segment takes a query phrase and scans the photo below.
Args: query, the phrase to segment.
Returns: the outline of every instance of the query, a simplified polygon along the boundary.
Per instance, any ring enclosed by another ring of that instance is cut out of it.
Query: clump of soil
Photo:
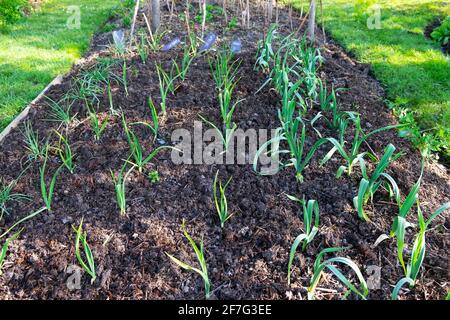
[[[21,236],[12,242],[0,280],[0,299],[198,299],[203,297],[203,286],[199,275],[181,270],[167,258],[165,251],[197,267],[194,253],[180,230],[181,223],[185,220],[189,233],[197,241],[203,238],[214,298],[223,299],[305,299],[314,260],[320,250],[330,247],[349,246],[342,254],[352,259],[361,269],[366,278],[373,276],[373,265],[381,270],[381,279],[370,292],[369,299],[389,299],[393,286],[404,275],[397,261],[395,240],[386,240],[376,247],[372,246],[380,235],[388,233],[398,209],[389,199],[386,192],[380,192],[366,208],[372,222],[361,222],[352,206],[361,176],[358,170],[353,176],[335,179],[336,170],[345,162],[337,155],[323,167],[318,163],[331,147],[323,145],[304,172],[304,184],[297,183],[293,169],[287,168],[272,176],[256,175],[251,165],[174,165],[168,150],[159,153],[144,171],[158,170],[161,180],[152,184],[144,173],[133,172],[127,184],[127,217],[119,216],[110,169],[117,173],[130,153],[120,118],[112,116],[100,141],[95,142],[83,102],[75,102],[72,108],[79,121],[70,125],[66,132],[74,153],[76,166],[74,175],[63,170],[57,180],[52,212],[45,212],[26,222]],[[239,36],[244,49],[237,57],[241,62],[235,99],[246,99],[237,107],[234,117],[239,129],[274,129],[278,127],[279,96],[268,88],[256,92],[266,80],[265,75],[254,69],[257,41],[267,29],[261,14],[254,8],[255,15],[250,29],[226,30],[224,18],[216,19],[209,29],[217,32],[223,44]],[[364,131],[396,123],[384,103],[384,93],[379,83],[368,74],[366,66],[358,63],[331,41],[324,42],[319,36],[319,43],[325,62],[319,70],[320,77],[331,87],[349,89],[339,92],[339,109],[360,112]],[[206,54],[194,59],[185,81],[167,101],[167,116],[161,124],[161,139],[169,144],[173,130],[183,128],[193,135],[193,125],[200,115],[216,123],[220,123],[217,95]],[[161,62],[166,69],[174,58],[179,62],[183,49],[179,47],[172,51],[152,53],[144,64],[136,54],[127,55],[128,96],[122,86],[113,83],[111,90],[115,107],[122,109],[127,121],[151,121],[147,104],[148,95],[159,101],[159,84],[154,62]],[[427,253],[416,287],[401,295],[408,299],[442,299],[448,291],[448,213],[444,213],[435,220],[427,235]],[[393,131],[385,131],[371,138],[363,148],[381,155],[389,142],[405,153],[387,170],[397,181],[404,196],[420,176],[420,154]],[[296,254],[291,286],[287,286],[286,273],[289,250],[293,241],[304,229],[299,207],[287,198],[286,194],[318,200],[320,210],[319,232],[305,253]],[[16,221],[43,205],[40,195],[39,168],[42,164],[40,160],[33,163],[20,179],[14,191],[29,194],[33,201],[9,204],[9,212],[0,223],[1,232]],[[420,197],[426,216],[450,198],[450,175],[443,166],[432,162],[425,168]],[[25,166],[26,152],[21,131],[17,127],[0,145],[0,176],[8,181],[16,178]],[[78,264],[74,254],[74,233],[71,225],[77,225],[82,217],[90,246],[95,256],[98,278],[92,285],[84,271],[78,287],[74,277]],[[223,182],[232,177],[227,192],[229,210],[234,214],[221,230],[213,202],[212,183],[217,169]],[[100,56],[108,54],[94,50],[66,76],[62,84],[52,88],[47,95],[56,102],[73,87],[75,79]],[[35,105],[27,118],[42,138],[48,136],[59,125],[48,121],[49,111],[45,98]],[[343,296],[343,288],[335,278],[328,276],[319,285],[330,290],[317,292],[318,299],[335,299]],[[150,129],[136,125],[136,133],[146,150],[154,150],[162,141],[154,141]],[[166,41],[185,32],[183,23],[173,16]],[[279,33],[290,33],[287,12],[281,9]],[[102,120],[110,108],[106,91],[100,98],[100,113]],[[50,155],[47,172],[54,172],[61,163],[56,155]],[[306,143],[309,148],[319,137],[309,129]],[[314,125],[320,132],[331,134],[322,121]],[[105,39],[99,35],[94,42],[94,47],[99,47]],[[410,245],[415,232],[409,229],[406,239]],[[298,28],[300,18],[295,15],[293,27]],[[116,76],[121,77],[121,65],[115,68]],[[138,20],[139,27],[145,27],[144,21]]]

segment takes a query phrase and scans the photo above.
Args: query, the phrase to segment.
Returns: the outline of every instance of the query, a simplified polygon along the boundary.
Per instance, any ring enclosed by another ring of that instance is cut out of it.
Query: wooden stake
[[[129,47],[130,45],[130,48],[132,44],[134,31],[137,17],[139,7],[140,3],[140,0],[137,0],[136,3],[134,11],[133,19],[130,35]]]

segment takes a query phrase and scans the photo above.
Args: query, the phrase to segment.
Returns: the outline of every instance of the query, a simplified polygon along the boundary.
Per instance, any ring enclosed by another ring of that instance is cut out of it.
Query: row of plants
[[[160,99],[158,107],[151,96],[147,101],[151,116],[150,122],[128,122],[123,112],[115,107],[111,87],[115,85],[122,86],[127,95],[127,69],[126,58],[128,49],[120,39],[110,46],[112,57],[99,57],[96,64],[86,69],[74,80],[72,87],[59,102],[48,98],[47,104],[49,109],[47,121],[57,123],[56,127],[48,137],[43,138],[34,130],[30,121],[25,122],[22,132],[27,155],[24,160],[25,168],[18,178],[8,183],[0,181],[0,221],[4,214],[8,214],[7,204],[11,202],[23,202],[33,200],[28,195],[12,192],[21,177],[36,162],[39,166],[40,189],[43,207],[16,222],[0,236],[4,238],[25,222],[46,211],[52,211],[53,196],[57,185],[58,177],[64,169],[70,174],[75,174],[77,154],[72,151],[70,140],[70,130],[86,120],[90,125],[94,142],[99,142],[108,126],[112,117],[120,117],[124,134],[129,146],[129,155],[118,172],[110,171],[112,181],[115,190],[117,206],[122,217],[127,214],[126,184],[131,174],[135,171],[144,175],[153,158],[163,149],[175,149],[170,146],[160,146],[148,152],[134,131],[134,126],[142,126],[149,129],[153,135],[153,142],[158,138],[160,119],[166,116],[168,94],[174,94],[180,83],[185,81],[190,66],[194,58],[198,57],[196,35],[190,33],[187,38],[180,65],[174,58],[169,72],[165,70],[159,62],[154,63],[159,81]],[[232,74],[227,73],[231,57],[225,50],[216,57],[211,56],[209,61],[212,69],[216,67],[216,72],[220,105],[222,110],[224,130],[237,127],[231,120],[233,111],[230,110],[231,94],[236,83],[237,66]],[[87,241],[87,233],[83,231],[83,218],[78,227],[72,226],[75,233],[75,254],[80,265],[91,278],[92,283],[96,280],[95,259]],[[144,63],[148,61],[149,53],[160,51],[163,32],[154,35],[149,28],[150,36],[140,34],[134,48]],[[222,227],[231,216],[228,211],[225,191],[230,179],[224,186],[216,173],[214,181],[214,199]],[[5,240],[0,258],[0,266],[3,266],[10,243],[18,238],[23,228]],[[72,113],[72,107],[75,102],[82,102],[87,119],[78,119],[80,115]],[[98,112],[104,92],[108,93],[109,111],[105,113]],[[58,157],[60,164],[56,170],[51,170],[48,165],[51,155]],[[150,181],[154,183],[159,181],[158,171],[152,170],[147,175]],[[121,76],[117,76],[113,70],[119,67],[123,70]]]
[[[260,42],[255,66],[268,75],[268,80],[259,91],[266,85],[271,85],[281,97],[281,107],[278,114],[280,125],[274,138],[260,148],[254,162],[254,169],[258,173],[258,158],[263,152],[285,155],[286,160],[279,164],[281,168],[294,167],[296,180],[302,184],[304,171],[317,151],[321,146],[330,145],[331,149],[319,163],[324,166],[337,152],[345,162],[337,171],[336,177],[355,175],[355,167],[359,166],[362,176],[358,193],[354,199],[354,206],[360,218],[367,221],[370,217],[364,212],[364,208],[378,190],[385,189],[398,204],[399,213],[395,220],[389,237],[395,237],[397,241],[397,256],[406,276],[397,283],[391,298],[396,299],[401,288],[407,284],[414,286],[425,255],[425,234],[431,222],[442,212],[450,207],[450,203],[445,204],[425,220],[418,201],[421,177],[403,202],[396,182],[386,171],[387,167],[400,156],[393,145],[387,146],[380,160],[373,151],[362,151],[368,139],[375,134],[399,126],[389,126],[367,133],[362,129],[360,115],[351,111],[338,111],[336,94],[340,89],[333,89],[328,94],[326,85],[316,74],[323,60],[318,50],[309,46],[305,40],[298,40],[292,35],[278,40],[276,27],[272,25],[264,40]],[[111,88],[112,84],[121,85],[127,94],[127,77],[126,48],[118,41],[111,48],[114,58],[101,58],[95,66],[83,72],[61,102],[49,101],[50,115],[48,120],[58,122],[58,128],[53,135],[43,140],[33,130],[30,122],[25,123],[23,134],[28,154],[26,162],[29,168],[34,161],[40,163],[40,188],[44,207],[15,223],[0,236],[4,239],[26,221],[47,210],[52,211],[52,200],[58,176],[63,169],[72,175],[76,169],[76,155],[72,152],[69,139],[70,126],[78,119],[71,112],[71,107],[75,100],[84,103],[95,141],[99,141],[107,128],[111,117],[119,117],[129,146],[129,155],[117,173],[111,170],[111,176],[115,189],[117,206],[121,215],[127,215],[126,184],[132,172],[144,174],[150,162],[161,150],[174,147],[162,146],[148,152],[132,128],[143,125],[152,132],[154,139],[158,136],[160,117],[166,117],[167,96],[176,92],[179,81],[185,81],[190,66],[194,58],[198,56],[196,38],[192,33],[187,37],[180,66],[174,59],[171,69],[167,72],[160,63],[155,65],[159,81],[160,97],[158,107],[151,96],[147,101],[152,121],[128,123],[123,112],[115,108]],[[241,101],[233,97],[233,91],[238,81],[239,60],[233,60],[233,54],[223,47],[217,54],[209,56],[209,63],[217,89],[218,109],[223,123],[215,124],[201,116],[202,120],[209,124],[221,133],[225,150],[237,126],[233,119],[234,111]],[[369,289],[359,268],[352,260],[342,257],[324,259],[326,255],[342,251],[348,248],[326,248],[317,254],[307,295],[312,300],[325,269],[333,273],[348,290],[345,297],[352,293],[364,299],[368,297]],[[291,283],[292,271],[297,250],[301,244],[303,252],[320,230],[319,221],[319,206],[318,201],[302,199],[289,195],[289,199],[299,204],[303,208],[304,232],[294,239],[287,261],[287,283]],[[170,260],[184,269],[198,273],[204,281],[206,299],[210,297],[212,284],[209,278],[203,240],[198,244],[188,233],[186,225],[183,221],[181,230],[193,249],[199,263],[200,269],[167,253]],[[87,241],[87,234],[83,229],[83,218],[77,228],[73,227],[75,234],[75,255],[80,264],[91,278],[92,284],[96,279],[95,259]],[[222,183],[217,170],[213,182],[213,193],[212,197],[222,229],[233,215],[228,209],[226,190],[231,181],[231,177]],[[405,263],[405,230],[413,225],[405,219],[415,205],[417,209],[420,229],[416,236],[409,262]],[[149,53],[160,49],[159,35],[150,33],[149,37],[140,35],[135,49],[145,64]],[[28,195],[13,193],[16,180],[2,185],[0,192],[0,214],[8,214],[6,203],[12,201],[28,201]],[[21,234],[22,228],[5,241],[0,258],[0,266],[3,266],[9,244]],[[110,110],[106,115],[99,113],[98,108],[103,92],[107,92]],[[336,265],[346,265],[356,273],[359,285],[354,284]],[[50,152],[60,158],[60,167],[50,172],[47,166]],[[335,136],[326,135],[313,126],[322,120]],[[307,152],[306,140],[315,133],[319,138]],[[367,169],[369,160],[378,163],[370,175]],[[122,75],[118,76],[111,70],[118,65],[122,67]],[[346,140],[350,127],[354,134],[351,142]],[[152,181],[159,180],[153,171],[148,174]],[[321,110],[312,117],[311,113],[317,109]],[[279,40],[279,49],[275,49],[275,43]]]
[[[298,183],[303,182],[303,172],[320,146],[330,144],[332,148],[319,163],[323,166],[337,151],[345,162],[335,174],[338,179],[345,173],[349,176],[353,174],[355,166],[359,166],[362,176],[357,194],[352,201],[360,219],[366,221],[370,220],[364,208],[378,190],[385,189],[397,204],[399,211],[395,219],[389,236],[383,235],[379,240],[394,237],[397,242],[397,256],[405,275],[394,288],[392,298],[397,299],[400,289],[406,284],[414,287],[425,255],[425,237],[426,231],[433,220],[444,211],[450,208],[450,203],[446,203],[429,215],[428,220],[424,219],[418,197],[424,165],[419,179],[403,202],[397,183],[386,171],[387,167],[401,156],[401,152],[395,153],[396,148],[390,143],[386,148],[383,155],[379,160],[366,141],[372,136],[383,131],[393,129],[404,125],[385,126],[366,133],[362,128],[360,115],[351,111],[338,111],[337,105],[336,92],[343,89],[332,89],[331,94],[327,95],[326,86],[315,74],[322,61],[319,50],[307,46],[306,40],[299,40],[291,36],[281,39],[278,50],[273,49],[276,37],[276,26],[271,26],[264,40],[260,42],[256,66],[268,75],[268,79],[264,85],[271,84],[281,97],[281,107],[279,111],[280,126],[275,137],[262,146],[255,157],[254,168],[257,172],[258,157],[263,153],[288,155],[288,160],[280,163],[280,167],[294,167]],[[344,248],[332,248],[321,251],[314,265],[314,275],[308,290],[311,299],[314,295],[314,290],[319,280],[322,269],[327,268],[352,292],[363,298],[367,297],[368,292],[367,287],[356,264],[345,258],[332,258],[329,264],[320,265],[320,260],[324,254],[339,251]],[[318,231],[319,211],[316,200],[308,201],[289,196],[293,200],[303,204],[305,232],[296,238],[291,248],[288,266],[288,283],[290,283],[292,265],[297,248],[303,241],[303,251]],[[408,264],[404,260],[406,228],[415,226],[407,220],[408,213],[416,206],[419,230],[415,237]],[[356,273],[361,286],[360,291],[335,267],[336,263],[346,264]],[[305,149],[306,133],[306,121],[310,124],[310,132],[315,132],[319,137],[307,153]],[[328,128],[335,133],[336,137],[326,137],[313,126],[318,121],[324,121]],[[371,174],[367,169],[369,159],[377,164]],[[351,126],[353,131],[353,139],[349,142],[346,135]],[[320,111],[311,116],[316,106]],[[361,151],[364,144],[370,151]],[[284,140],[287,149],[282,149]],[[308,115],[312,120],[307,120]]]

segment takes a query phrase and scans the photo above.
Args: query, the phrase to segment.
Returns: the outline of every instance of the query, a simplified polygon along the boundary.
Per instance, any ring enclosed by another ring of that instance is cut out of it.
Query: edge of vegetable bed
[[[38,100],[40,100],[51,87],[62,83],[63,76],[62,75],[58,75],[41,91],[37,97],[30,102],[22,112],[18,114],[10,124],[4,129],[0,133],[0,145],[3,141],[12,130],[17,127],[20,123],[28,114],[30,110],[35,104]]]

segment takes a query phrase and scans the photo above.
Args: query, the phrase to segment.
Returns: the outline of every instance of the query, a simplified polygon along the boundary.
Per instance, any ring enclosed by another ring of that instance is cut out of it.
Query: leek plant
[[[237,128],[237,126],[234,122],[233,125],[230,129],[220,130],[215,124],[203,117],[204,116],[199,115],[199,118],[204,122],[214,128],[220,137],[220,139],[223,145],[225,150],[223,151],[225,152],[228,150],[229,144],[234,133]]]
[[[317,90],[317,86],[319,82],[319,78],[317,76],[317,68],[323,61],[321,54],[319,49],[315,48],[308,47],[304,47],[304,49],[300,51],[302,60],[301,69],[303,76],[303,81],[306,87],[306,92],[311,101],[316,101],[318,96]]]
[[[169,74],[162,68],[161,64],[155,64],[157,72],[159,82],[159,86],[161,101],[160,105],[162,111],[165,116],[166,114],[166,102],[168,93],[170,92],[173,94],[175,90],[174,86],[174,82],[176,79],[176,75],[174,75],[172,70]]]
[[[175,60],[173,60],[173,64],[176,70],[177,78],[180,78],[181,81],[184,82],[186,78],[187,73],[191,64],[195,57],[195,55],[191,55],[190,48],[187,46],[185,46],[181,63],[181,66],[178,65]]]
[[[336,151],[346,160],[346,165],[339,168],[337,172],[336,176],[339,177],[345,172],[350,176],[353,172],[353,168],[360,160],[366,156],[366,155],[372,159],[376,159],[375,155],[369,152],[360,152],[361,145],[367,141],[370,137],[380,132],[396,128],[403,126],[404,125],[392,125],[376,129],[368,133],[364,133],[361,127],[361,123],[359,115],[354,116],[356,117],[352,117],[353,122],[355,125],[355,131],[354,136],[352,141],[352,145],[350,150],[346,150],[345,147],[346,142],[342,138],[341,142],[334,138],[326,138],[333,146],[331,150],[327,153],[320,163],[322,165],[329,161]]]
[[[217,88],[219,92],[223,90],[228,86],[232,86],[235,82],[241,61],[242,60],[236,60],[233,62],[231,62],[233,55],[229,50],[223,49],[212,59],[207,59]]]
[[[91,284],[93,284],[97,277],[95,267],[95,263],[93,254],[87,242],[87,234],[86,230],[83,234],[83,218],[82,218],[78,227],[79,228],[72,227],[76,234],[75,245],[75,254],[78,261],[84,270],[88,273],[91,278]],[[86,263],[84,260],[81,253],[80,246],[82,246],[83,253],[86,259]]]
[[[45,152],[45,144],[43,147],[42,144],[43,140],[40,140],[39,137],[38,133],[33,130],[32,126],[30,121],[26,121],[24,126],[24,130],[22,133],[24,137],[24,141],[29,154],[28,157],[31,160],[35,160],[39,158],[44,157],[43,156]]]
[[[122,68],[122,81],[125,91],[125,92],[128,97],[128,90],[127,73],[127,66],[125,58],[123,61]]]
[[[290,199],[301,204],[303,208],[303,212],[305,232],[297,236],[292,245],[290,250],[288,266],[288,285],[290,285],[291,277],[291,270],[296,251],[299,245],[303,242],[302,249],[304,252],[308,244],[311,243],[318,231],[319,219],[319,208],[318,204],[316,200],[309,200],[307,203],[305,199],[301,200],[293,196],[287,195],[289,199]]]
[[[155,106],[151,97],[149,95],[148,100],[148,104],[151,114],[153,125],[153,126],[148,125],[154,135],[154,139],[156,139],[158,135],[159,127],[159,118],[157,110]]]
[[[137,44],[137,50],[143,64],[147,61],[149,53],[148,55],[147,41],[146,38],[145,30],[139,30],[138,34],[139,38],[139,40]]]
[[[148,28],[148,29],[150,33],[150,37],[147,38],[147,44],[149,48],[150,51],[155,52],[159,51],[162,47],[161,43],[163,38],[166,33],[166,31],[162,32],[156,32],[154,35],[153,32],[152,33],[151,28]]]
[[[262,72],[268,73],[270,69],[270,63],[274,56],[273,43],[276,37],[276,32],[277,24],[272,24],[269,28],[269,29],[264,39],[263,39],[258,42],[258,46],[256,58],[255,68],[257,67],[264,71]]]
[[[59,145],[56,149],[57,152],[63,164],[68,170],[72,175],[74,173],[75,165],[73,161],[75,156],[75,154],[73,153],[66,137],[62,134],[57,131],[55,131],[55,132],[59,138]]]
[[[435,218],[444,211],[450,209],[450,202],[447,202],[436,210],[427,220],[425,220],[419,203],[417,203],[419,231],[416,236],[414,242],[408,264],[404,270],[405,272],[405,277],[399,280],[394,289],[391,297],[394,301],[398,299],[398,295],[402,287],[408,283],[411,288],[415,285],[418,274],[420,271],[425,256],[426,236],[426,232],[428,227]],[[403,268],[405,266],[402,264]]]
[[[125,214],[126,216],[126,194],[125,185],[128,178],[128,177],[134,168],[134,166],[133,166],[125,173],[127,163],[125,163],[122,167],[117,176],[116,176],[112,170],[110,170],[110,171],[115,188],[116,198],[117,204],[120,210],[120,215],[124,216]]]
[[[227,186],[228,186],[232,178],[231,176],[223,186],[222,183],[218,178],[219,170],[216,173],[213,184],[214,201],[216,208],[221,224],[221,228],[224,228],[224,224],[227,220],[231,218],[232,214],[228,213],[228,204],[227,199],[225,194]]]
[[[114,108],[113,95],[112,97],[111,85],[110,81],[108,81],[107,88],[108,98],[110,109],[110,113],[113,115],[117,115],[120,113]]]
[[[360,218],[364,220],[368,221],[369,219],[363,208],[367,203],[369,199],[373,199],[373,196],[382,184],[383,180],[381,178],[389,179],[389,181],[393,180],[391,176],[384,172],[387,167],[400,156],[403,155],[400,153],[394,154],[396,148],[390,143],[386,148],[383,156],[369,179],[364,159],[360,158],[360,162],[361,170],[363,177],[360,182],[359,188],[357,196],[353,198],[353,202],[356,209]]]
[[[94,133],[95,140],[100,140],[103,132],[108,124],[109,118],[109,114],[106,115],[105,119],[101,122],[95,109],[90,107],[88,102],[86,100],[86,105],[89,116],[91,127]]]
[[[258,159],[263,152],[271,145],[272,147],[271,153],[272,155],[276,154],[289,153],[291,157],[286,164],[279,163],[284,167],[293,166],[296,172],[296,179],[301,183],[304,181],[303,172],[306,166],[308,165],[316,151],[327,141],[325,138],[321,138],[314,143],[309,152],[305,154],[306,127],[301,118],[297,116],[292,122],[284,124],[284,128],[280,128],[275,132],[275,136],[260,147],[255,156],[253,167],[257,173],[257,167]],[[290,150],[280,150],[279,148],[280,142],[286,140]],[[273,174],[273,172],[267,172],[264,174]],[[300,124],[302,128],[300,130]]]
[[[198,49],[197,48],[198,43],[196,35],[192,32],[188,32],[188,36],[190,53],[193,57],[197,56]]]
[[[232,121],[233,114],[238,104],[244,100],[238,100],[233,103],[232,98],[233,92],[237,82],[236,76],[240,65],[240,61],[231,62],[232,54],[227,50],[222,50],[216,57],[214,61],[209,60],[209,63],[218,92],[218,99],[220,108],[220,112],[222,120],[222,131],[220,131],[216,125],[202,117],[202,120],[214,127],[220,134],[226,150],[231,139],[238,125]]]
[[[149,155],[145,156],[144,151],[140,142],[136,135],[128,126],[125,119],[124,115],[122,113],[122,121],[125,133],[130,147],[131,153],[129,159],[133,158],[133,161],[127,160],[125,161],[138,168],[139,172],[142,172],[145,166],[162,150],[166,148],[171,149],[176,149],[170,146],[161,146],[153,150]]]
[[[407,274],[407,269],[403,257],[403,253],[405,244],[405,240],[406,228],[413,226],[406,219],[409,212],[414,205],[418,200],[418,196],[424,168],[424,164],[422,163],[421,173],[416,183],[414,184],[409,193],[403,202],[401,200],[400,193],[397,184],[393,178],[385,175],[389,182],[393,191],[394,196],[397,203],[398,209],[398,214],[395,218],[390,233],[391,237],[395,236],[397,243],[397,255],[400,263],[403,269],[405,274]]]
[[[45,152],[44,161],[41,167],[40,168],[40,186],[42,198],[45,205],[48,211],[51,211],[51,207],[53,196],[54,191],[56,183],[56,180],[60,172],[63,167],[63,165],[60,166],[54,173],[51,178],[50,183],[47,187],[45,176],[46,170],[47,169],[48,153],[49,147],[47,147]]]
[[[2,249],[0,253],[0,275],[2,275],[2,270],[5,262],[6,256],[9,246],[11,242],[17,239],[23,230],[24,229],[21,229],[5,241],[5,242],[2,247]]]
[[[358,266],[350,259],[342,257],[337,257],[331,258],[322,262],[322,259],[325,254],[344,250],[345,248],[328,248],[321,251],[318,255],[314,263],[313,274],[308,291],[308,299],[312,300],[315,296],[315,292],[325,268],[332,272],[342,283],[349,290],[345,294],[345,298],[352,292],[365,300],[367,298],[369,291],[367,284]],[[355,272],[360,284],[360,288],[358,288],[354,285],[351,282],[335,265],[337,263],[348,266]]]
[[[204,251],[203,240],[200,241],[200,247],[196,243],[187,232],[184,219],[182,225],[182,230],[186,238],[189,242],[193,249],[195,253],[201,269],[196,268],[189,264],[182,261],[178,259],[166,252],[165,252],[168,257],[176,264],[182,268],[189,271],[193,271],[197,273],[202,277],[204,284],[205,291],[205,295],[206,299],[210,298],[211,283],[208,276],[208,271]]]

